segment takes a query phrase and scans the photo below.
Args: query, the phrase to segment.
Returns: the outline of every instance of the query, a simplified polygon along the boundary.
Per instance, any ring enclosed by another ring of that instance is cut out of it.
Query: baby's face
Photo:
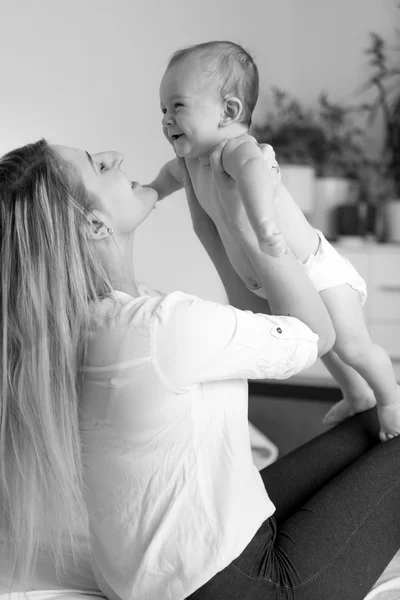
[[[223,105],[217,86],[209,82],[206,77],[202,77],[202,71],[191,61],[185,61],[169,68],[164,75],[160,85],[160,104],[163,115],[162,124],[166,135],[178,156],[189,158],[196,158],[207,155],[215,145],[224,139],[223,130],[220,125],[223,114]]]

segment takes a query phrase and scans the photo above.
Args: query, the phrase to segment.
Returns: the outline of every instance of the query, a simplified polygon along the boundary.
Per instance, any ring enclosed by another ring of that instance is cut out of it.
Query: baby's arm
[[[165,164],[161,169],[156,178],[150,183],[145,186],[155,189],[158,195],[158,200],[161,200],[182,188],[183,184],[182,178],[177,160],[173,159]]]
[[[245,135],[228,141],[224,148],[222,156],[222,164],[226,172],[234,179],[249,220],[256,234],[261,249],[268,254],[275,255],[278,248],[272,246],[265,240],[264,229],[270,219],[274,220],[274,198],[277,191],[271,174],[267,166],[262,150],[254,138],[249,135]]]
[[[330,350],[334,342],[335,336],[331,321],[327,310],[320,296],[316,291],[304,269],[290,251],[285,251],[275,258],[260,250],[260,246],[254,243],[252,228],[246,226],[245,221],[247,217],[244,210],[238,211],[234,201],[233,195],[236,190],[236,183],[226,171],[222,164],[221,151],[221,144],[210,154],[210,161],[213,179],[217,189],[220,202],[226,214],[227,221],[237,240],[243,247],[259,277],[264,289],[268,291],[268,300],[273,314],[295,316],[309,326],[313,331],[319,335],[318,350],[320,356]],[[276,240],[281,240],[285,248],[285,241],[271,219],[267,218],[266,229],[272,229],[271,237],[276,236]]]

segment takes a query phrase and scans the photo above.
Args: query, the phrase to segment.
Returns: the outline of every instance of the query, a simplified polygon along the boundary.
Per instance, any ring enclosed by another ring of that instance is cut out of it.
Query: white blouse
[[[136,298],[117,291],[114,299],[106,298],[94,319],[86,366],[82,402],[81,433],[94,571],[100,588],[110,598],[126,600],[182,600],[224,568],[244,550],[264,520],[273,514],[274,508],[252,459],[248,429],[248,378],[286,378],[311,365],[317,358],[317,336],[304,324],[292,317],[278,317],[242,311],[179,292],[163,295],[148,295]]]

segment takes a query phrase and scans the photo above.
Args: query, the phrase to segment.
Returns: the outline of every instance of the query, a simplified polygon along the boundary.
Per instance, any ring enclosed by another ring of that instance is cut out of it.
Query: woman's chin
[[[147,186],[143,186],[141,192],[143,194],[143,198],[146,202],[155,204],[157,202],[158,198],[158,193],[154,188]]]
[[[158,194],[155,190],[151,190],[155,193],[150,196],[150,193],[148,201],[150,206],[149,207],[149,214],[154,210],[155,210],[157,204],[158,198]]]
[[[158,199],[158,192],[153,188],[148,188],[149,192],[149,201],[154,201],[152,202],[156,203]]]

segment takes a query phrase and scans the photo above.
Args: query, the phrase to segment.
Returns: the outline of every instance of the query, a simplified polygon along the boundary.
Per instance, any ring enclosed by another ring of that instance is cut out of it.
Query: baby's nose
[[[171,114],[170,113],[166,113],[163,115],[162,124],[165,127],[171,126],[173,123],[173,118]]]

